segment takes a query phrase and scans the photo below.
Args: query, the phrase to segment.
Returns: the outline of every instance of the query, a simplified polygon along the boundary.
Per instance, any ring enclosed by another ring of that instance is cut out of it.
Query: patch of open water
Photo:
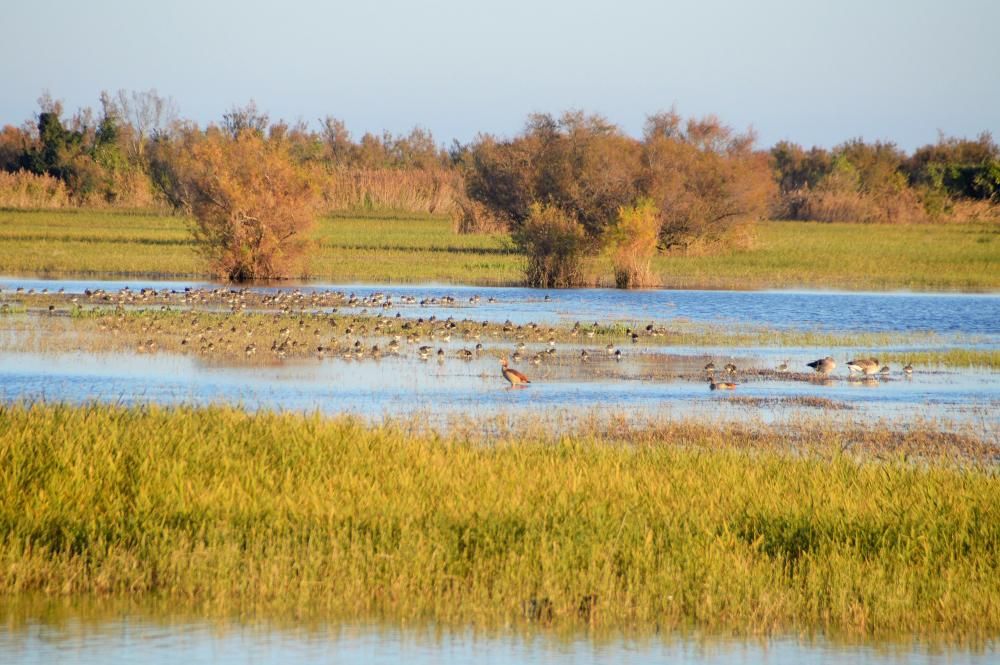
[[[54,622],[32,619],[13,627],[0,626],[0,662],[28,665],[134,663],[160,665],[213,663],[223,665],[249,664],[368,663],[570,663],[575,664],[641,662],[701,663],[736,665],[747,663],[811,664],[815,663],[910,664],[937,663],[973,664],[994,662],[990,644],[977,650],[919,644],[839,644],[819,638],[774,637],[764,641],[664,635],[638,638],[559,637],[543,633],[485,634],[462,629],[408,630],[376,625],[339,625],[305,628],[274,627],[266,624],[203,621],[180,618],[152,619],[126,614],[97,621],[67,615]]]
[[[874,293],[827,291],[739,291],[576,289],[557,290],[436,285],[388,286],[381,285],[304,283],[253,288],[261,290],[336,290],[363,296],[376,292],[387,294],[395,301],[395,308],[405,311],[417,309],[429,316],[467,315],[478,320],[525,322],[584,322],[617,320],[641,322],[660,321],[679,317],[698,322],[729,322],[776,327],[846,331],[889,332],[933,331],[940,333],[1000,335],[1000,294],[911,293],[907,292]],[[217,288],[223,285],[193,281],[105,280],[49,280],[0,277],[0,289],[62,289],[70,293],[81,293],[86,289],[117,290],[127,286],[134,290],[144,287],[160,289]],[[425,304],[418,303],[447,296],[455,298],[454,305]],[[402,304],[404,297],[416,298],[418,304]],[[480,296],[475,306],[468,300]]]

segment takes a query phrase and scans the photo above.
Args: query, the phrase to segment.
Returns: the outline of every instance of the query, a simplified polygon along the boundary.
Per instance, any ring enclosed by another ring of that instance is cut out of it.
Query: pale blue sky
[[[753,124],[765,146],[781,139],[828,146],[851,137],[893,140],[907,149],[935,140],[937,131],[970,136],[986,129],[1000,139],[1000,2],[977,0],[695,1],[673,2],[566,0],[481,3],[459,0],[324,2],[320,0],[163,0],[153,3],[136,0],[11,0],[4,9],[4,56],[0,60],[0,124],[19,124],[37,110],[36,98],[46,88],[69,109],[96,104],[100,89],[154,89],[175,99],[182,114],[203,124],[251,98],[274,118],[314,120],[329,113],[344,120],[357,139],[365,130],[403,132],[418,124],[431,130],[440,143],[473,138],[476,132],[517,133],[529,112],[578,108],[600,113],[637,135],[647,114],[675,105],[684,116],[713,113],[740,129]]]

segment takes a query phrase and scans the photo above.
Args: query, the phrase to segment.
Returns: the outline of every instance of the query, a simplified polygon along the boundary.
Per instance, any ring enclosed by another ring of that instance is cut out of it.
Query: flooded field
[[[435,452],[409,440],[414,422],[462,439],[470,422],[503,430],[506,443],[495,448],[523,453],[525,431],[570,432],[577,424],[599,422],[592,432],[613,432],[595,455],[621,454],[619,435],[636,425],[636,441],[706,440],[706,450],[725,451],[734,438],[781,465],[836,449],[878,460],[905,460],[844,491],[858,494],[856,518],[790,514],[831,500],[826,461],[782,490],[780,473],[766,474],[756,490],[741,458],[730,459],[725,480],[712,481],[726,455],[636,465],[632,501],[604,500],[610,482],[605,468],[575,499],[594,505],[526,522],[593,567],[611,549],[648,553],[651,571],[667,561],[652,556],[695,534],[684,579],[701,580],[712,552],[738,553],[713,563],[716,579],[730,583],[733,568],[754,561],[761,588],[747,595],[765,615],[793,601],[768,603],[780,587],[805,607],[858,594],[855,585],[898,575],[899,560],[928,575],[924,596],[867,597],[864,608],[901,608],[917,599],[930,617],[903,626],[924,636],[942,621],[973,622],[990,585],[961,568],[962,592],[948,611],[939,608],[941,575],[926,572],[953,560],[917,565],[936,548],[907,549],[910,536],[991,546],[992,529],[945,514],[940,501],[967,501],[976,507],[954,515],[988,515],[992,492],[917,488],[908,454],[961,458],[988,485],[1000,441],[1000,296],[682,291],[647,292],[317,285],[240,289],[184,282],[139,283],[0,279],[0,401],[7,403],[234,405],[253,410],[355,415],[372,422],[400,421],[405,432],[395,470],[407,479],[421,453],[438,460],[426,482],[386,483],[396,490],[379,495],[391,503],[407,488],[428,490],[398,509],[375,506],[367,521],[350,512],[338,523],[330,511],[343,496],[329,474],[343,472],[348,483],[370,470],[359,495],[369,502],[392,449],[380,435],[331,418],[322,441],[373,439],[344,451],[370,451],[364,462],[337,462],[309,481],[291,451],[315,454],[316,419],[272,431],[278,456],[247,463],[252,451],[216,420],[248,417],[241,411],[175,414],[191,442],[184,480],[156,490],[139,476],[106,481],[123,492],[121,502],[98,491],[92,500],[116,506],[103,525],[118,543],[165,527],[163,549],[147,552],[130,568],[111,561],[87,583],[98,589],[106,576],[122,575],[121,589],[158,580],[163,569],[196,571],[192,590],[217,582],[224,557],[204,565],[185,547],[188,530],[225,553],[231,536],[286,588],[274,598],[325,598],[331,616],[372,617],[369,623],[272,623],[270,614],[228,620],[195,590],[189,615],[120,605],[98,611],[71,603],[10,604],[0,620],[0,662],[339,662],[608,662],[644,660],[731,664],[747,662],[988,663],[994,656],[989,612],[972,641],[942,646],[903,636],[898,643],[870,637],[863,619],[847,642],[824,636],[822,620],[815,637],[767,628],[760,640],[677,632],[693,606],[660,605],[658,586],[635,582],[627,591],[651,606],[641,636],[587,632],[592,599],[600,596],[608,613],[637,606],[615,598],[622,588],[611,573],[601,574],[601,594],[584,589],[560,604],[508,580],[513,591],[498,593],[498,572],[460,578],[483,595],[464,598],[466,610],[437,604],[412,616],[462,616],[454,626],[379,619],[380,589],[404,578],[413,586],[436,577],[402,568],[424,544],[425,569],[467,575],[466,538],[497,544],[499,572],[522,547],[521,524],[506,512],[512,505],[544,511],[565,497],[559,480],[590,463],[583,458],[527,484],[540,494],[506,502],[534,465],[512,471],[517,481],[495,475],[505,466],[453,468],[452,443]],[[129,435],[151,478],[172,459],[161,452],[183,437],[169,426],[135,434],[166,414],[18,410],[10,418],[51,423],[68,417],[123,442]],[[69,538],[44,515],[57,503],[71,515],[92,483],[92,468],[111,475],[118,463],[80,462],[87,446],[73,455],[80,472],[47,487],[67,494],[60,502],[14,491],[29,540]],[[802,547],[837,571],[852,571],[835,595],[820,577],[791,578],[782,551],[795,563]],[[683,478],[724,494],[698,503],[696,490],[651,501],[647,492],[670,492],[662,476],[682,463],[701,466]],[[311,585],[333,583],[328,563],[358,555],[358,589],[340,599],[336,586],[314,596]],[[132,496],[163,497],[178,489],[178,502],[145,512],[147,523],[133,526]],[[84,584],[68,558],[65,571],[40,554],[35,562],[58,585]],[[251,492],[231,494],[234,484],[250,480],[245,468],[295,481],[291,487],[260,477]],[[35,472],[36,456],[28,451],[16,477],[40,483],[60,464]],[[75,537],[98,559],[107,530],[90,537],[88,516]],[[565,571],[562,553],[542,545],[525,556]],[[470,629],[470,608],[506,617],[488,629]],[[485,504],[444,523],[434,505],[471,506],[481,498]],[[504,357],[531,382],[512,387],[500,371]],[[680,523],[656,507],[694,500]],[[211,459],[201,459],[204,427],[218,427]],[[44,453],[49,440],[32,424],[21,433]],[[294,543],[292,559],[272,554],[282,533]],[[338,560],[317,533],[346,538]],[[451,581],[422,590],[421,602],[435,602]],[[714,590],[694,583],[692,597],[711,606]],[[194,488],[206,489],[204,509],[188,513]],[[550,527],[572,519],[580,521],[571,534],[552,534]],[[866,373],[847,368],[850,360],[879,359]],[[264,487],[272,488],[284,522],[276,523]],[[830,356],[837,367],[818,373],[808,363]],[[676,613],[662,635],[658,627],[663,611]],[[538,603],[561,624],[550,630]],[[430,522],[416,524],[411,516],[426,508]],[[247,571],[234,563],[231,579],[245,580]],[[803,579],[820,591],[807,603]],[[850,625],[854,605],[836,620]],[[600,529],[589,516],[608,514]],[[500,531],[475,535],[484,523]],[[755,518],[754,501],[769,506]],[[853,542],[875,548],[863,556]],[[387,581],[369,583],[374,569]],[[812,431],[824,442],[810,449]],[[590,528],[593,545],[579,544]],[[808,488],[808,499],[787,498]],[[840,459],[841,474],[856,471]],[[885,560],[876,573],[863,568]]]
[[[236,403],[251,408],[351,413],[374,419],[432,412],[436,418],[530,411],[544,415],[600,412],[641,416],[686,415],[768,419],[825,409],[848,421],[937,419],[997,425],[1000,379],[994,360],[1000,352],[1000,296],[757,292],[485,289],[435,286],[395,288],[315,285],[235,291],[202,284],[174,282],[129,285],[122,282],[3,280],[1,295],[10,313],[0,320],[0,399],[23,400],[185,403]],[[532,381],[526,389],[510,390],[499,369],[503,355]],[[849,358],[883,357],[879,373],[869,376],[846,369]],[[807,363],[830,355],[839,366],[827,375],[814,373]],[[712,378],[736,388],[709,391]]]

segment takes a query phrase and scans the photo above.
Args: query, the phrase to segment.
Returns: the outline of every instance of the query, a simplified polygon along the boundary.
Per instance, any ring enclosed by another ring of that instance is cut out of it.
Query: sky
[[[405,133],[417,125],[432,131],[439,144],[472,140],[479,131],[510,137],[522,128],[528,113],[578,109],[601,114],[633,135],[640,135],[646,115],[674,106],[684,117],[713,114],[740,130],[753,126],[763,147],[780,140],[829,147],[850,138],[891,140],[907,150],[936,140],[939,133],[972,137],[987,129],[1000,139],[1000,3],[992,0],[761,0],[755,1],[513,0],[485,3],[472,0],[280,0],[159,0],[12,0],[2,10],[5,48],[0,63],[0,124],[20,124],[37,112],[37,99],[45,89],[68,110],[97,105],[100,90],[155,90],[174,99],[182,116],[206,124],[252,99],[273,119],[316,121],[328,115],[342,119],[357,140],[365,131]]]

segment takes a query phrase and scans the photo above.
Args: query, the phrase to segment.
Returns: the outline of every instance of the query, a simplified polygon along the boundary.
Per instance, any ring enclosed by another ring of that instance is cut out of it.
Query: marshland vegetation
[[[903,632],[966,642],[988,639],[1000,630],[1000,528],[996,444],[962,433],[942,434],[927,423],[901,431],[830,428],[818,419],[777,430],[750,424],[667,421],[642,425],[622,421],[556,433],[511,418],[505,427],[471,425],[438,435],[416,421],[366,425],[354,419],[209,408],[25,405],[0,406],[0,593],[168,599],[174,606],[204,613],[374,618],[484,626],[527,624],[669,630],[688,626],[754,635],[797,630],[882,638]]]

